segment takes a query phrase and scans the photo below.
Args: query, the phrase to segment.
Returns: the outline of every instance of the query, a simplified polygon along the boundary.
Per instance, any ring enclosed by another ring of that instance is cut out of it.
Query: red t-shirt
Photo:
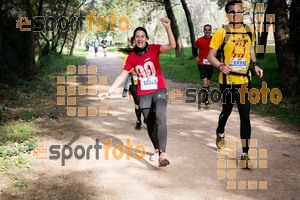
[[[166,86],[163,75],[161,71],[159,59],[160,45],[158,44],[150,44],[148,50],[144,55],[140,56],[132,52],[129,54],[123,69],[129,72],[133,68],[138,76],[137,95],[141,96],[144,95],[150,94],[156,91],[157,90],[166,88]]]
[[[198,56],[199,60],[198,58],[198,64],[203,65],[211,65],[207,60],[208,53],[210,49],[209,44],[210,46],[210,42],[212,38],[212,37],[207,38],[203,37],[201,37],[195,42],[194,47],[195,48],[199,48],[200,52],[200,55]]]

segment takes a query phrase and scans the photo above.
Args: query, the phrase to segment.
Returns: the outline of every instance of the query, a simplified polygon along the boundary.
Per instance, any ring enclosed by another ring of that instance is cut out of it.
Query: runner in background
[[[106,51],[107,45],[107,41],[104,37],[101,42],[101,43],[103,50],[104,56],[108,55],[107,54],[107,49]]]
[[[198,62],[198,68],[200,75],[200,79],[202,79],[202,85],[205,96],[206,97],[202,98],[202,101],[208,108],[209,104],[209,99],[208,97],[209,93],[210,81],[212,77],[213,73],[213,67],[209,62],[207,59],[208,53],[210,48],[209,47],[210,42],[212,38],[211,33],[212,33],[212,29],[211,25],[207,24],[205,25],[204,26],[204,36],[198,38],[194,45],[194,48],[199,50],[199,52],[197,58],[196,58]]]
[[[95,38],[94,45],[95,57],[97,57],[98,50],[99,42],[97,38]]]
[[[87,54],[88,54],[90,45],[89,39],[86,39],[85,44]]]
[[[139,106],[140,99],[138,95],[137,94],[137,89],[138,79],[137,75],[134,70],[135,69],[132,69],[127,78],[125,82],[123,91],[122,96],[123,97],[127,97],[129,90],[129,95],[131,95],[133,97],[135,109],[135,113],[137,118],[136,123],[135,129],[137,130],[141,130],[141,127],[142,123],[141,118],[142,112]],[[126,56],[124,58],[124,65],[125,65],[128,55],[128,54],[134,50],[133,48],[120,48],[119,51],[123,52]],[[131,37],[130,43],[132,47],[134,47],[134,37]]]

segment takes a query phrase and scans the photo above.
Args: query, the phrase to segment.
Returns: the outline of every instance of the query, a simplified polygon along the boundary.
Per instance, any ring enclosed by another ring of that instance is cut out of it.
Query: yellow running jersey
[[[217,50],[221,47],[225,38],[225,44],[223,49],[225,58],[224,63],[232,66],[234,72],[243,74],[247,74],[249,69],[250,61],[250,52],[252,44],[255,42],[255,34],[253,30],[253,26],[251,27],[247,25],[252,33],[252,38],[247,34],[245,26],[241,26],[243,27],[236,29],[230,28],[227,24],[225,27],[217,30],[214,34],[212,39],[210,43],[210,48]],[[248,83],[248,79],[247,76],[228,74],[226,76],[226,83],[223,83],[223,74],[224,73],[220,72],[219,77],[219,83],[222,84],[236,84],[234,85]],[[251,71],[249,75],[251,79]]]

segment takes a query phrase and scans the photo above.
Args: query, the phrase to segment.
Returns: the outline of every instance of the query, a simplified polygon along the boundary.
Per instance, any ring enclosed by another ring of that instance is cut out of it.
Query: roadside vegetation
[[[40,69],[38,74],[36,74],[34,81],[28,82],[15,80],[15,84],[12,85],[0,84],[0,167],[0,171],[8,173],[15,168],[26,168],[30,170],[32,167],[29,161],[28,156],[40,142],[39,131],[35,124],[40,121],[47,122],[47,120],[58,118],[60,113],[56,105],[56,76],[61,75],[65,75],[67,70],[67,66],[71,64],[74,65],[84,64],[86,60],[85,52],[84,50],[75,51],[76,56],[63,55],[61,56],[53,56],[45,57],[39,64]],[[25,184],[22,178],[14,175],[12,179],[17,181],[20,187]]]

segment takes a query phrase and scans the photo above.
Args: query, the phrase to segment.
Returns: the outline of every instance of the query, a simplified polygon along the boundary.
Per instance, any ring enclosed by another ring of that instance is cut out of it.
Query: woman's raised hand
[[[161,22],[165,28],[169,28],[171,24],[170,18],[169,20],[167,17],[163,17],[162,19],[161,17]]]

